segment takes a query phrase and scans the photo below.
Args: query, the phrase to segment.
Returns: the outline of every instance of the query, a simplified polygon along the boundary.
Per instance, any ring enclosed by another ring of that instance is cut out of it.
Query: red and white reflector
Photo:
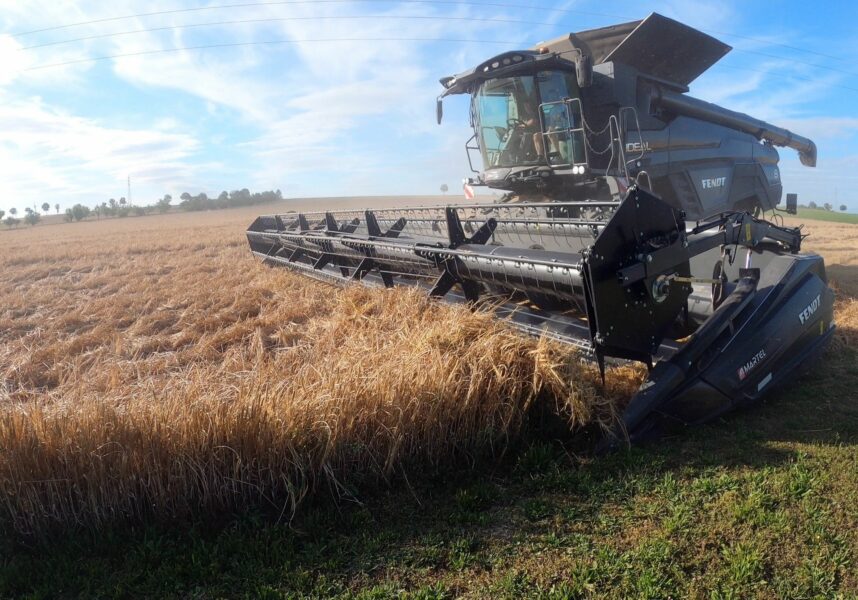
[[[475,197],[475,193],[473,189],[466,180],[463,183],[464,196],[466,200],[473,200]]]

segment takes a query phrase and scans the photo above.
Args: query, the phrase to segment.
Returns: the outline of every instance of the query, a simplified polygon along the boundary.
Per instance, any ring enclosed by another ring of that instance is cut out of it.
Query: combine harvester
[[[274,215],[257,217],[246,233],[253,253],[269,264],[283,266],[324,281],[419,286],[435,297],[470,303],[489,298],[498,315],[529,334],[549,336],[575,346],[598,363],[604,377],[605,359],[641,361],[650,367],[649,376],[625,411],[623,426],[632,441],[657,432],[670,422],[699,423],[756,399],[790,378],[823,348],[833,332],[833,292],[828,288],[822,257],[800,253],[802,233],[759,218],[778,204],[782,193],[776,145],[796,149],[804,166],[816,166],[814,142],[754,118],[687,96],[688,85],[731,49],[715,38],[655,13],[641,21],[570,34],[528,50],[503,53],[462,74],[444,78],[436,115],[440,124],[444,96],[469,94],[472,135],[465,152],[479,152],[484,169],[469,183],[509,191],[498,203]],[[794,212],[795,197],[788,194],[788,208]]]

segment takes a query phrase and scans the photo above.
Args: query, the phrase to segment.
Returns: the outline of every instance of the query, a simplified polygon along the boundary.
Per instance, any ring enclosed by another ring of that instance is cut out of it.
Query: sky
[[[237,189],[280,189],[286,197],[353,195],[434,194],[444,182],[454,191],[470,173],[464,147],[469,135],[466,97],[447,98],[443,125],[435,124],[435,99],[441,90],[438,78],[465,70],[502,51],[524,48],[565,33],[643,18],[652,10],[699,28],[733,46],[734,50],[692,84],[691,95],[774,123],[813,139],[819,148],[818,168],[802,167],[791,149],[780,149],[784,190],[798,192],[800,202],[843,204],[858,211],[858,2],[754,1],[697,2],[669,0],[645,4],[604,0],[565,1],[503,0],[444,1],[216,0],[209,2],[170,0],[94,2],[54,0],[0,0],[0,209],[58,203],[64,208],[79,202],[89,206],[126,195],[129,176],[134,204],[150,204],[162,196]],[[142,12],[163,14],[122,18]]]

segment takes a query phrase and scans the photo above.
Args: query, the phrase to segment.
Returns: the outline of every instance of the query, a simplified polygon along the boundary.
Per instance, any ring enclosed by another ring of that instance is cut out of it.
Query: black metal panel
[[[653,293],[654,274],[633,285],[625,285],[618,277],[618,270],[647,260],[648,249],[652,252],[676,242],[685,230],[681,212],[671,207],[657,197],[638,188],[632,188],[627,198],[613,215],[609,224],[597,239],[586,258],[586,269],[592,313],[588,308],[588,315],[596,344],[605,354],[645,361],[656,351],[666,332],[685,305],[691,290],[690,285],[679,283],[671,284],[667,296],[656,298]],[[690,274],[689,261],[680,259],[673,273],[687,278]]]
[[[643,431],[664,418],[689,424],[707,421],[738,405],[752,402],[791,379],[814,358],[818,357],[833,333],[833,293],[825,284],[823,260],[816,255],[783,255],[775,257],[762,272],[759,280],[744,278],[732,293],[686,344],[668,361],[658,364],[641,390],[631,401],[624,415],[624,428],[632,434]]]
[[[731,50],[730,46],[698,30],[656,13],[652,13],[645,19],[614,49],[604,58],[604,62],[612,61],[629,65],[643,73],[665,80],[687,85],[718,61]]]

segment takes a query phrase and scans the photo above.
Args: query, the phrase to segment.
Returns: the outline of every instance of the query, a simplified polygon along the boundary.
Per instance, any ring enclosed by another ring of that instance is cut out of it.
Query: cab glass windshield
[[[545,71],[532,75],[494,79],[484,82],[474,95],[474,117],[484,169],[545,164],[559,165],[584,163],[583,144],[583,130],[579,134],[573,130],[582,128],[577,83],[573,73],[561,71]]]

